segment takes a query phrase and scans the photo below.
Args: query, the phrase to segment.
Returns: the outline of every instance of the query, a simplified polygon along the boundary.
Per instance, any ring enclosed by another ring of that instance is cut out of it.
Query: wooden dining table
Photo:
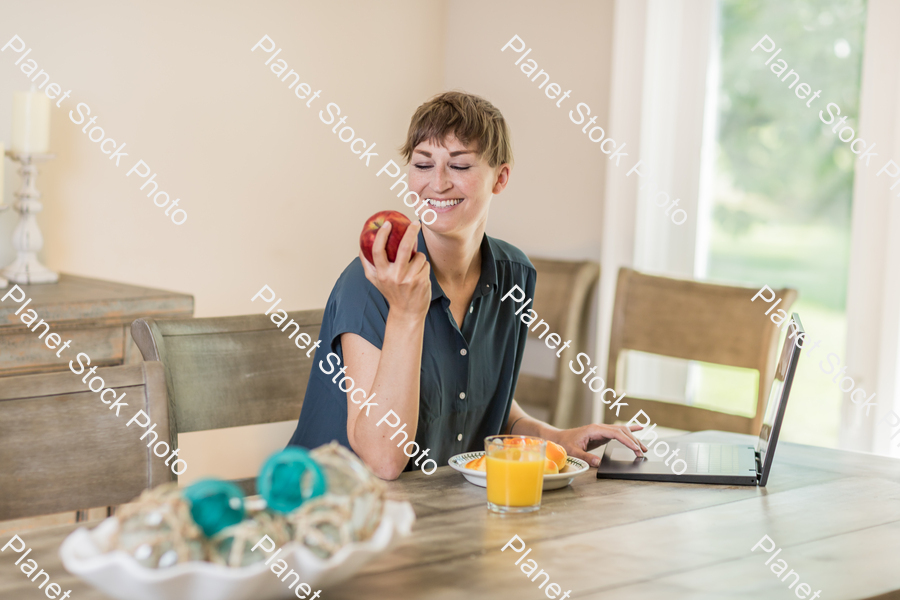
[[[802,582],[823,600],[900,598],[900,460],[791,443],[780,443],[767,487],[691,484],[597,479],[593,468],[578,476],[569,487],[544,493],[541,510],[533,514],[502,516],[487,511],[484,489],[471,484],[449,467],[440,467],[434,474],[406,473],[388,485],[390,498],[411,502],[418,517],[411,534],[350,579],[322,591],[322,600],[504,599],[519,600],[546,598],[550,583],[559,584],[559,597],[613,600],[668,599],[794,599]],[[65,571],[57,551],[75,524],[19,531],[33,551],[31,555],[74,600],[99,600],[108,598]],[[14,565],[15,555],[0,553],[0,600],[25,600],[45,597]],[[684,437],[694,441],[754,441],[748,436],[702,431]],[[800,576],[792,589],[770,569],[781,559]],[[550,576],[532,582],[521,568],[531,560]],[[750,550],[766,535],[782,551],[766,566],[776,551]],[[526,548],[517,542],[502,550],[517,535]],[[6,531],[2,544],[13,535]]]

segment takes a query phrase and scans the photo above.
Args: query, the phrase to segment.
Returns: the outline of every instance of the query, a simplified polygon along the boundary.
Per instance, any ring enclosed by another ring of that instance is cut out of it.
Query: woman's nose
[[[432,181],[431,186],[436,192],[441,193],[447,190],[451,186],[448,175],[444,169],[435,169]]]

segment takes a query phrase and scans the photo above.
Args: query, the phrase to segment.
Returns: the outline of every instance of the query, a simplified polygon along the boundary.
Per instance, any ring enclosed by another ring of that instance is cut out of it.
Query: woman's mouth
[[[462,198],[449,198],[445,199],[435,198],[426,198],[426,203],[431,207],[435,209],[443,209],[436,212],[446,212],[465,200]]]

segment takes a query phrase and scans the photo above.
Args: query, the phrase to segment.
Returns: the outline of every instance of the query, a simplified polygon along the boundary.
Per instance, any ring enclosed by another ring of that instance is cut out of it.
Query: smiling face
[[[506,163],[491,168],[483,155],[479,155],[476,142],[465,146],[452,133],[445,138],[443,145],[427,140],[421,142],[413,149],[409,173],[410,190],[415,191],[438,216],[432,224],[427,226],[433,233],[470,238],[484,229],[492,196],[502,191],[508,183],[510,168]]]

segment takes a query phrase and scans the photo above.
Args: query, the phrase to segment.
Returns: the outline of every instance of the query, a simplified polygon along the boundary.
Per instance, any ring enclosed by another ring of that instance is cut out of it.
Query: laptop
[[[597,472],[599,478],[683,482],[690,483],[753,485],[765,486],[771,469],[776,446],[800,352],[792,336],[788,335],[785,339],[765,408],[764,417],[756,447],[746,444],[691,443],[656,439],[650,431],[641,441],[649,448],[643,459],[635,457],[633,451],[615,440],[608,443]],[[805,333],[797,313],[793,313],[790,326],[797,339],[805,339]],[[669,448],[661,458],[654,453],[657,443],[666,443]],[[688,467],[677,466],[678,474],[671,467],[682,458]],[[673,460],[670,455],[678,450],[677,458]],[[667,459],[671,465],[664,464]]]

